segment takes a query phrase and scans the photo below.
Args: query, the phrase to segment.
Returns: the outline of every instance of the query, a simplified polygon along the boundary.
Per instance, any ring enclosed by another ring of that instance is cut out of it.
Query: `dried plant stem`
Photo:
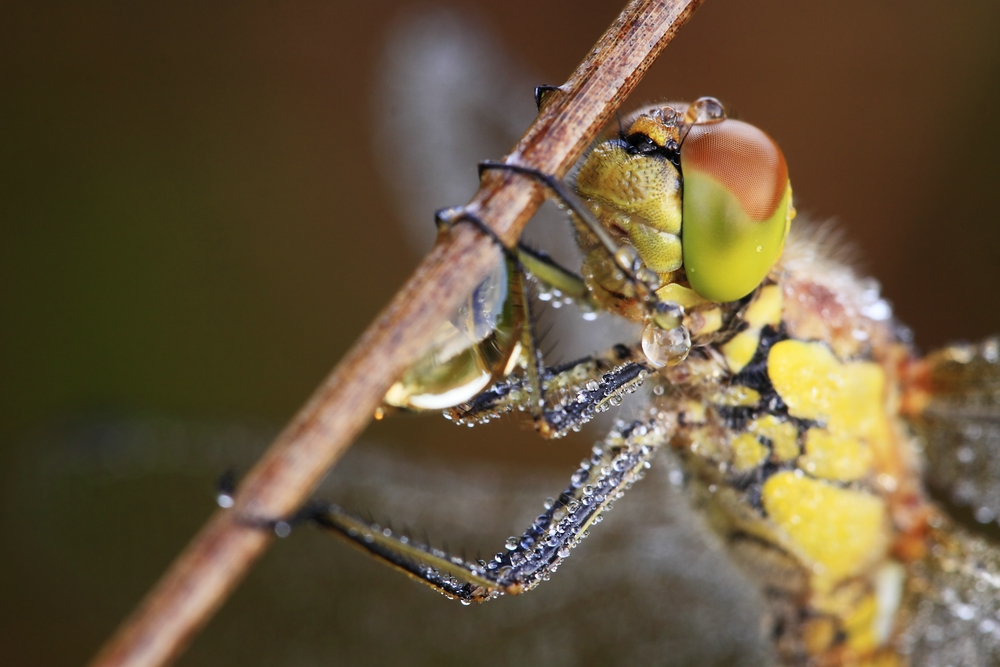
[[[466,224],[458,226],[447,240],[436,246],[397,295],[305,405],[250,472],[236,496],[234,510],[218,511],[176,560],[131,617],[119,629],[93,661],[92,667],[163,665],[175,658],[233,589],[273,538],[269,532],[248,526],[240,517],[282,517],[294,513],[366,424],[390,385],[429,346],[432,332],[485,275],[500,255],[493,242]],[[537,118],[506,160],[560,176],[565,174],[701,0],[632,0],[566,84],[549,98]],[[536,182],[509,173],[489,172],[468,207],[508,243],[513,243],[542,200]]]

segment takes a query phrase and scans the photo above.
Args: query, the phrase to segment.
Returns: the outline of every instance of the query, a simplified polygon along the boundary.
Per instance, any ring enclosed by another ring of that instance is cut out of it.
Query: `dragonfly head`
[[[597,145],[582,164],[577,177],[577,190],[604,226],[622,240],[634,246],[647,268],[657,272],[665,285],[686,283],[702,299],[719,303],[737,300],[754,291],[780,257],[793,213],[786,161],[779,147],[767,134],[751,125],[727,117],[721,104],[713,98],[702,98],[690,105],[673,103],[645,109],[626,125],[619,136]]]

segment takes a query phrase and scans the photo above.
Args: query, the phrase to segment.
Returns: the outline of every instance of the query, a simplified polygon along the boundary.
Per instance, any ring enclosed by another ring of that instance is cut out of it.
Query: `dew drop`
[[[658,368],[678,363],[686,357],[691,347],[690,335],[687,329],[682,326],[671,329],[664,329],[651,322],[644,328],[642,336],[642,350],[650,364]]]
[[[615,251],[614,258],[617,265],[621,268],[629,271],[633,271],[637,269],[640,261],[638,253],[634,247],[625,245],[620,247]]]
[[[953,614],[962,620],[968,621],[973,619],[976,615],[975,609],[972,605],[964,604],[957,604],[952,607]]]
[[[716,122],[726,119],[726,113],[724,107],[720,101],[713,97],[702,97],[691,104],[685,114],[685,119],[690,123],[703,123]]]
[[[975,510],[975,518],[977,522],[985,524],[992,522],[996,517],[996,513],[991,507],[981,506]]]

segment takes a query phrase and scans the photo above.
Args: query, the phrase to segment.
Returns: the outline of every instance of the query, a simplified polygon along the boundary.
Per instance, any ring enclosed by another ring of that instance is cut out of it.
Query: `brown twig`
[[[217,512],[93,661],[92,667],[163,665],[176,657],[220,605],[271,541],[271,532],[252,527],[240,517],[289,517],[312,492],[320,479],[365,426],[390,385],[430,345],[432,332],[485,275],[500,255],[494,243],[465,224],[434,248],[404,287],[319,388],[247,476],[236,497],[234,510]],[[562,177],[702,0],[632,0],[564,86],[548,100],[539,115],[506,160]],[[514,242],[542,199],[536,182],[508,173],[489,172],[468,207],[508,243]]]

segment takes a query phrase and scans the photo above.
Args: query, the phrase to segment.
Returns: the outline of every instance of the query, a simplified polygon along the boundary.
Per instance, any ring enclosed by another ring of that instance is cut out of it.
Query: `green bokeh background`
[[[0,664],[81,664],[91,655],[211,511],[211,485],[225,461],[193,468],[156,459],[115,472],[66,455],[98,425],[147,418],[159,424],[198,424],[177,437],[186,442],[246,442],[233,459],[248,465],[413,270],[420,257],[403,242],[372,147],[376,70],[392,20],[408,3],[389,1],[372,5],[339,2],[7,3],[0,21],[0,515]],[[1000,5],[992,2],[820,3],[709,0],[648,74],[628,106],[659,98],[690,99],[710,93],[774,136],[785,151],[800,213],[819,219],[835,218],[858,249],[859,266],[877,278],[922,348],[1000,331],[1000,161]],[[618,11],[614,3],[512,1],[493,6],[466,3],[543,82],[562,82]],[[369,435],[411,460],[466,457],[477,463],[564,470],[587,446],[540,443],[515,426],[476,430],[476,439],[429,418],[384,425]],[[181,664],[254,664],[255,627],[282,628],[275,636],[309,627],[290,592],[281,611],[237,621],[228,607]],[[309,586],[270,557],[231,604],[263,605],[260,591]],[[351,605],[331,590],[331,605]]]

